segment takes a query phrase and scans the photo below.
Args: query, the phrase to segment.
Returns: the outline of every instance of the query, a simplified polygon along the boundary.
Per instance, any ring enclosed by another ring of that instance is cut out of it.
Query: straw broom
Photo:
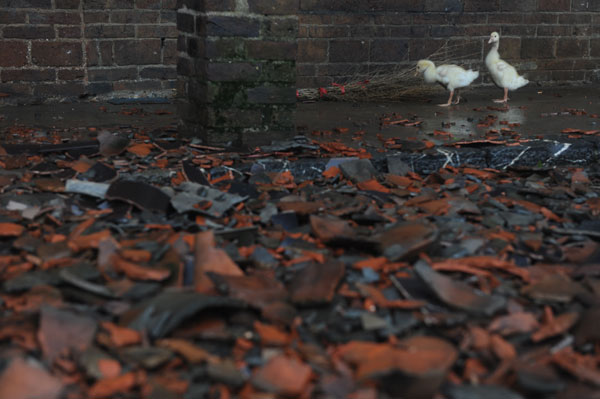
[[[337,84],[324,88],[309,88],[297,90],[297,96],[300,101],[311,101],[322,99],[354,102],[365,101],[391,101],[424,100],[440,88],[436,85],[427,85],[422,82],[422,78],[415,76],[416,62],[409,63],[406,55],[404,61],[391,68],[378,68],[366,74],[355,75],[343,84]],[[444,63],[456,63],[472,61],[479,62],[482,58],[481,51],[465,52],[465,45],[450,45],[446,43],[427,58],[439,64]]]

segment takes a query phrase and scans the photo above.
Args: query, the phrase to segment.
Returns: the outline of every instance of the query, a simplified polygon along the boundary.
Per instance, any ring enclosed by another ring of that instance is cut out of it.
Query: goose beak
[[[488,44],[491,44],[493,42],[493,38],[491,36],[488,42]]]
[[[419,76],[419,71],[417,70],[415,70],[415,74],[414,75],[415,77]]]

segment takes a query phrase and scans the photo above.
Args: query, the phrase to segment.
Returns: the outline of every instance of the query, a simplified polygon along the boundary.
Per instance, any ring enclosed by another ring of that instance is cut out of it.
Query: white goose
[[[485,60],[486,65],[491,74],[493,80],[497,86],[504,89],[504,98],[502,99],[494,100],[494,102],[501,103],[506,103],[508,100],[508,91],[517,89],[524,86],[530,82],[523,77],[519,76],[515,68],[505,61],[501,59],[498,52],[500,35],[496,32],[493,32],[488,43],[493,43],[492,49],[489,52]]]
[[[439,83],[451,92],[448,102],[445,104],[439,104],[439,106],[448,106],[452,104],[458,104],[460,101],[460,94],[458,94],[458,89],[469,86],[479,75],[479,71],[466,70],[456,65],[442,65],[437,68],[431,60],[420,60],[417,64],[417,74],[423,73],[425,81],[428,83]],[[455,90],[457,91],[457,97],[456,102],[452,102]]]

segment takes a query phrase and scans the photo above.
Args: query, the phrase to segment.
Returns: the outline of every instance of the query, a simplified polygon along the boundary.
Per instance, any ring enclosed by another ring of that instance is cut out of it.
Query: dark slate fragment
[[[540,394],[552,394],[563,390],[567,386],[560,378],[555,369],[550,366],[539,363],[540,364],[526,365],[517,364],[516,368],[517,384],[525,391]]]
[[[188,181],[202,185],[211,186],[210,182],[208,180],[200,168],[199,169],[196,165],[189,161],[184,161],[182,164],[183,172]]]
[[[3,282],[2,287],[4,292],[9,293],[15,293],[25,291],[39,285],[57,285],[60,281],[59,275],[48,270],[35,270],[20,274]]]
[[[166,291],[134,307],[121,316],[120,323],[134,329],[141,331],[147,331],[150,338],[161,338],[167,335],[181,324],[185,320],[203,310],[219,308],[242,308],[247,307],[245,303],[239,300],[229,298],[208,296],[193,292],[181,291]]]
[[[377,176],[378,172],[377,171],[372,164],[368,159],[358,159],[356,160],[351,160],[340,164],[339,167],[344,177],[350,180],[355,183],[373,179]]]
[[[418,261],[414,268],[417,274],[429,287],[441,301],[455,308],[476,314],[492,315],[506,306],[506,298],[496,295],[488,295],[480,291],[473,288],[464,282],[453,279],[435,271],[423,261]]]
[[[143,210],[162,212],[167,212],[170,205],[170,197],[158,188],[148,184],[140,182],[123,180],[118,180],[111,184],[106,194],[106,198],[113,200],[121,200],[129,203]]]
[[[330,302],[333,298],[336,289],[345,272],[345,267],[344,263],[331,261],[324,264],[312,263],[296,274],[290,285],[290,290],[292,302],[302,305],[310,305]]]
[[[411,171],[410,167],[407,163],[403,161],[402,157],[397,155],[392,156],[387,156],[387,165],[389,174],[404,176]]]
[[[93,166],[88,169],[85,173],[81,174],[81,179],[88,180],[94,182],[105,182],[114,179],[117,175],[116,170],[102,162],[96,162]]]
[[[489,385],[463,385],[461,386],[451,386],[445,389],[445,393],[449,399],[525,399],[521,395],[504,387]]]

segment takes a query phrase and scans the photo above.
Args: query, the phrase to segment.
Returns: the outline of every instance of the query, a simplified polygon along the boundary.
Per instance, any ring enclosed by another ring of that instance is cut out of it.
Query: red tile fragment
[[[63,389],[63,385],[59,379],[51,375],[41,364],[34,360],[15,356],[9,362],[0,374],[0,398],[11,399],[58,399]]]
[[[252,378],[252,382],[256,387],[280,395],[300,397],[307,387],[312,375],[312,371],[310,367],[299,360],[295,358],[291,358],[284,355],[278,355],[270,360],[263,366],[255,372]]]
[[[0,223],[0,237],[11,237],[20,236],[23,232],[25,229],[23,225],[15,224],[17,223],[3,222],[5,223]]]

